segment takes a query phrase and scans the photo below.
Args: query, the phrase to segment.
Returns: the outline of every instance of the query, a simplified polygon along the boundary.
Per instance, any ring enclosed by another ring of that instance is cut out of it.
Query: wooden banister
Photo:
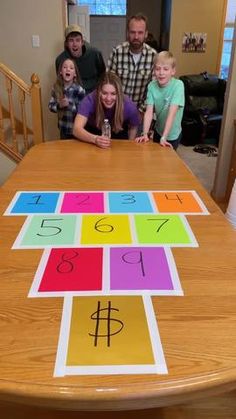
[[[0,151],[1,151],[8,157],[15,162],[18,163],[22,160],[23,157],[18,153],[13,150],[5,144],[0,141]]]
[[[12,149],[12,157],[17,163],[31,146],[42,142],[44,137],[43,128],[41,90],[39,78],[37,74],[33,73],[31,77],[31,85],[28,85],[5,65],[0,62],[0,82],[5,80],[5,91],[1,89],[0,94],[0,150],[8,156]]]
[[[25,91],[25,93],[30,94],[30,87],[21,79],[5,65],[2,63],[0,63],[0,72],[4,75],[9,79],[13,81],[20,89]]]

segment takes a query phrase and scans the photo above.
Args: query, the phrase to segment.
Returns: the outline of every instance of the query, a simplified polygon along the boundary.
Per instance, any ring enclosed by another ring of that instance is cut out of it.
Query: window
[[[221,60],[220,73],[220,77],[226,79],[228,78],[228,76],[231,54],[232,44],[234,32],[234,22],[236,14],[236,1],[234,0],[228,0],[227,7],[226,19],[223,38],[223,48]]]
[[[126,0],[102,0],[104,1],[98,0],[79,0],[79,2],[78,2],[80,6],[89,6],[89,13],[93,15],[121,15],[126,16],[127,8]]]

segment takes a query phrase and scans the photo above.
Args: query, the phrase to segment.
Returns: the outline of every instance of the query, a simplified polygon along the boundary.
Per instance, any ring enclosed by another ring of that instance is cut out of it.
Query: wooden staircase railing
[[[19,162],[30,147],[35,144],[42,142],[44,138],[43,127],[41,92],[39,77],[34,73],[31,77],[31,85],[29,86],[6,66],[0,62],[0,150],[15,162]]]

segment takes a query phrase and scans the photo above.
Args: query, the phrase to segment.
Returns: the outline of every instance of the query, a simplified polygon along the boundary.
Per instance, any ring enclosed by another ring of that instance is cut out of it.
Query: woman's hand
[[[98,147],[103,148],[109,148],[111,145],[111,139],[105,136],[96,136],[95,139],[95,143]]]

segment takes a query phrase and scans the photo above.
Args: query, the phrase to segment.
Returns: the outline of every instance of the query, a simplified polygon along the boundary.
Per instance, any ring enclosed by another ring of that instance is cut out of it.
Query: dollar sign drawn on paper
[[[118,312],[119,310],[115,308],[112,308],[111,303],[111,301],[108,301],[108,306],[105,308],[101,308],[101,302],[99,301],[98,300],[97,309],[95,312],[91,314],[91,319],[96,321],[96,323],[94,333],[89,333],[89,335],[94,337],[94,346],[97,346],[98,342],[98,338],[106,338],[107,342],[107,346],[110,347],[111,340],[111,336],[113,336],[117,334],[122,330],[124,326],[123,322],[115,318],[111,317],[111,312],[114,311]],[[117,329],[114,331],[111,330],[111,322],[114,322],[119,324],[120,326],[117,325]],[[105,325],[106,331],[106,333],[100,333],[100,328],[103,328]]]

